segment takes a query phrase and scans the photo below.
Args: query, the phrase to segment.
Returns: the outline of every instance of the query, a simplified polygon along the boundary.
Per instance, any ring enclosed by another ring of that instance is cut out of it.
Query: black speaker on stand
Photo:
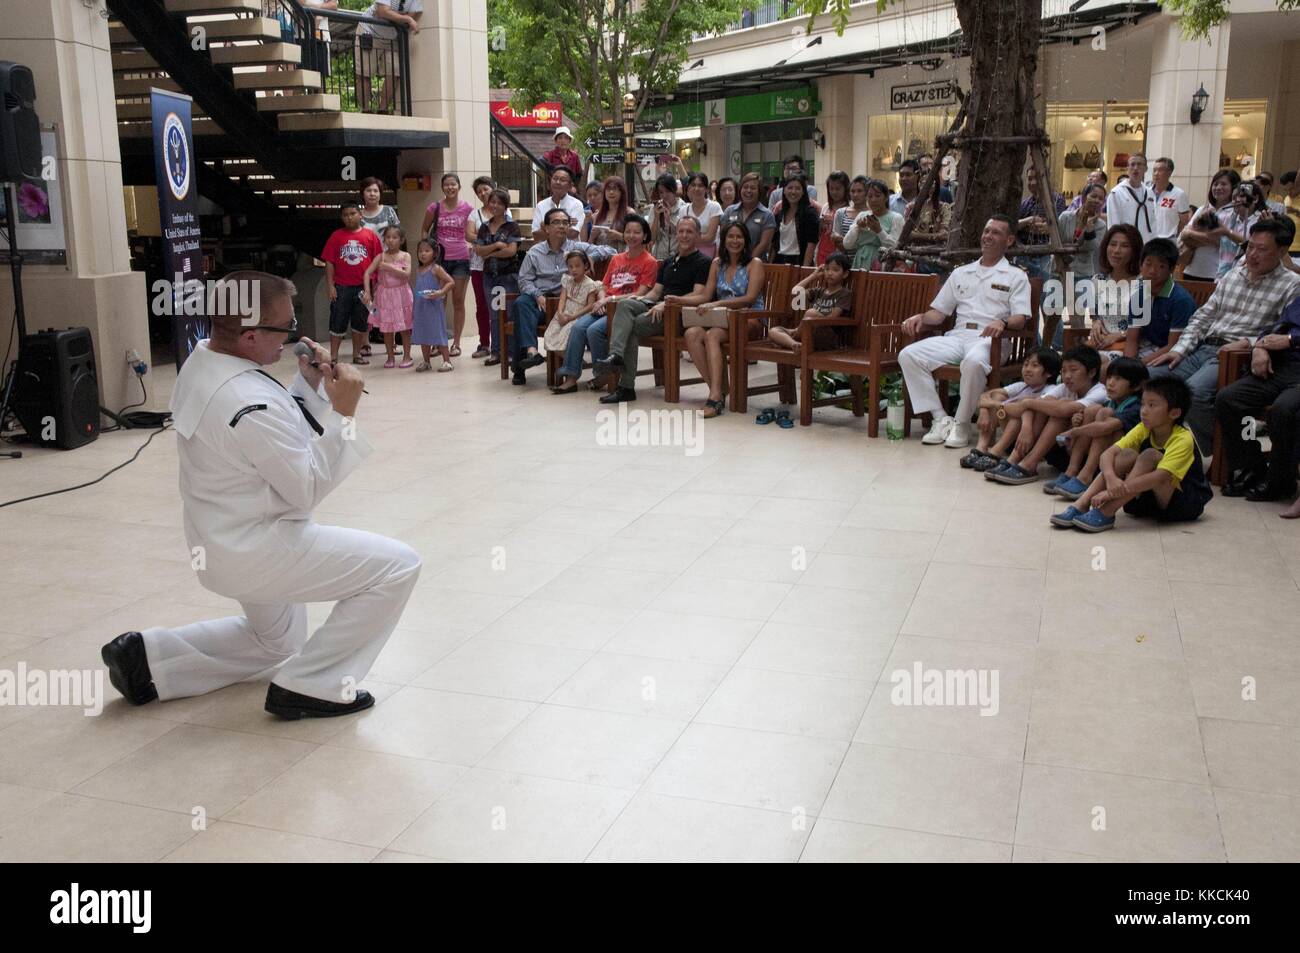
[[[39,121],[34,108],[36,93],[33,74],[27,66],[0,60],[0,181],[4,189],[6,227],[19,347],[18,358],[0,392],[0,427],[11,409],[32,442],[72,449],[93,441],[99,434],[98,392],[92,339],[86,327],[57,331],[51,329],[28,336],[21,281],[22,257],[18,246],[15,184],[39,178],[42,164]]]

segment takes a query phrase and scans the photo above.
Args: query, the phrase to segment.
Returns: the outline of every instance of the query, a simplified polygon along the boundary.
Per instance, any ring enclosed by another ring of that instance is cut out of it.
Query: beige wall
[[[446,119],[450,126],[450,147],[444,150],[406,150],[398,158],[398,175],[433,173],[432,191],[398,191],[398,211],[403,222],[419,225],[431,200],[443,197],[438,181],[442,172],[455,171],[461,179],[463,198],[478,207],[469,185],[476,176],[491,174],[486,0],[426,0],[420,32],[411,39],[413,114]],[[473,295],[467,292],[468,328],[473,326]],[[419,239],[408,232],[408,243]]]
[[[60,153],[57,162],[68,248],[68,266],[25,265],[23,291],[29,331],[49,327],[88,326],[94,339],[102,404],[115,409],[139,399],[139,389],[123,358],[128,347],[148,356],[148,303],[143,275],[130,272],[107,21],[79,0],[0,0],[0,57],[31,67],[37,87],[37,110],[42,124],[58,124]],[[0,282],[0,340],[9,340],[14,302],[7,273]]]

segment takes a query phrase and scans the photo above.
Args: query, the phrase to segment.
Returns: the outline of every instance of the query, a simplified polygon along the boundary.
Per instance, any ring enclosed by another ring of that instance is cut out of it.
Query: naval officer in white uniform
[[[277,362],[295,324],[292,282],[260,272],[237,272],[223,280],[252,283],[259,293],[260,317],[212,316],[212,338],[200,343],[177,376],[171,406],[178,444],[185,531],[201,585],[241,603],[243,615],[172,628],[151,628],[119,636],[102,649],[113,685],[133,704],[204,694],[280,666],[268,689],[265,710],[286,718],[344,715],[370,707],[374,697],[356,689],[397,624],[420,570],[420,557],[407,545],[372,533],[316,524],[311,512],[372,450],[353,419],[362,391],[361,373],[347,364],[330,367],[328,350],[309,341],[320,368],[299,356],[297,374],[288,389],[260,368]],[[309,639],[305,602],[336,602],[330,616]]]
[[[902,325],[904,332],[913,337],[924,326],[939,326],[955,313],[954,328],[941,336],[924,338],[900,350],[899,361],[912,407],[915,414],[932,413],[934,423],[922,442],[931,445],[942,443],[949,448],[967,447],[973,434],[972,420],[990,371],[990,338],[1008,329],[1023,329],[1030,313],[1030,285],[1026,273],[1006,260],[1005,253],[1015,241],[1015,223],[1008,215],[995,214],[987,222],[981,235],[981,259],[953,270],[927,311],[908,318]],[[960,364],[960,397],[955,418],[945,415],[932,372],[946,364]]]

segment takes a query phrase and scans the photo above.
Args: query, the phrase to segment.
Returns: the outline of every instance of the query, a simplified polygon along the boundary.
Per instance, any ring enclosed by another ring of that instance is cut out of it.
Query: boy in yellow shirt
[[[1077,528],[1092,533],[1113,529],[1120,508],[1133,517],[1152,517],[1159,523],[1197,520],[1213,493],[1204,471],[1201,455],[1190,430],[1181,423],[1191,405],[1191,393],[1185,382],[1171,376],[1149,380],[1142,391],[1141,422],[1102,454],[1100,473],[1075,504],[1049,518],[1052,525]]]

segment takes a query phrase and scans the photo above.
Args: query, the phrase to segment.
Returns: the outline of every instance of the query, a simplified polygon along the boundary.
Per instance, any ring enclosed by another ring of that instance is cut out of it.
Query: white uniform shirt
[[[334,411],[322,391],[312,391],[299,373],[288,389],[246,359],[213,351],[201,340],[176,379],[171,404],[174,427],[178,435],[180,482],[186,535],[190,548],[201,547],[206,566],[198,575],[204,588],[230,595],[264,582],[267,575],[299,561],[311,543],[312,509],[371,452],[371,445],[357,431],[345,439],[345,418]],[[322,427],[319,436],[309,422],[307,413]]]
[[[982,329],[996,319],[1007,321],[1013,315],[1030,315],[1030,288],[1027,274],[1004,258],[991,267],[985,267],[978,261],[957,268],[951,274],[930,306],[945,315],[956,315],[953,334]]]
[[[1176,240],[1180,231],[1179,218],[1190,211],[1190,204],[1186,194],[1181,188],[1171,185],[1166,191],[1154,196],[1153,230],[1152,236]],[[1149,238],[1144,235],[1144,243]]]
[[[1134,188],[1128,178],[1120,181],[1108,195],[1106,205],[1106,218],[1109,226],[1124,224],[1134,225],[1140,232],[1144,243],[1156,235],[1156,224],[1155,195],[1152,189],[1144,185]]]

